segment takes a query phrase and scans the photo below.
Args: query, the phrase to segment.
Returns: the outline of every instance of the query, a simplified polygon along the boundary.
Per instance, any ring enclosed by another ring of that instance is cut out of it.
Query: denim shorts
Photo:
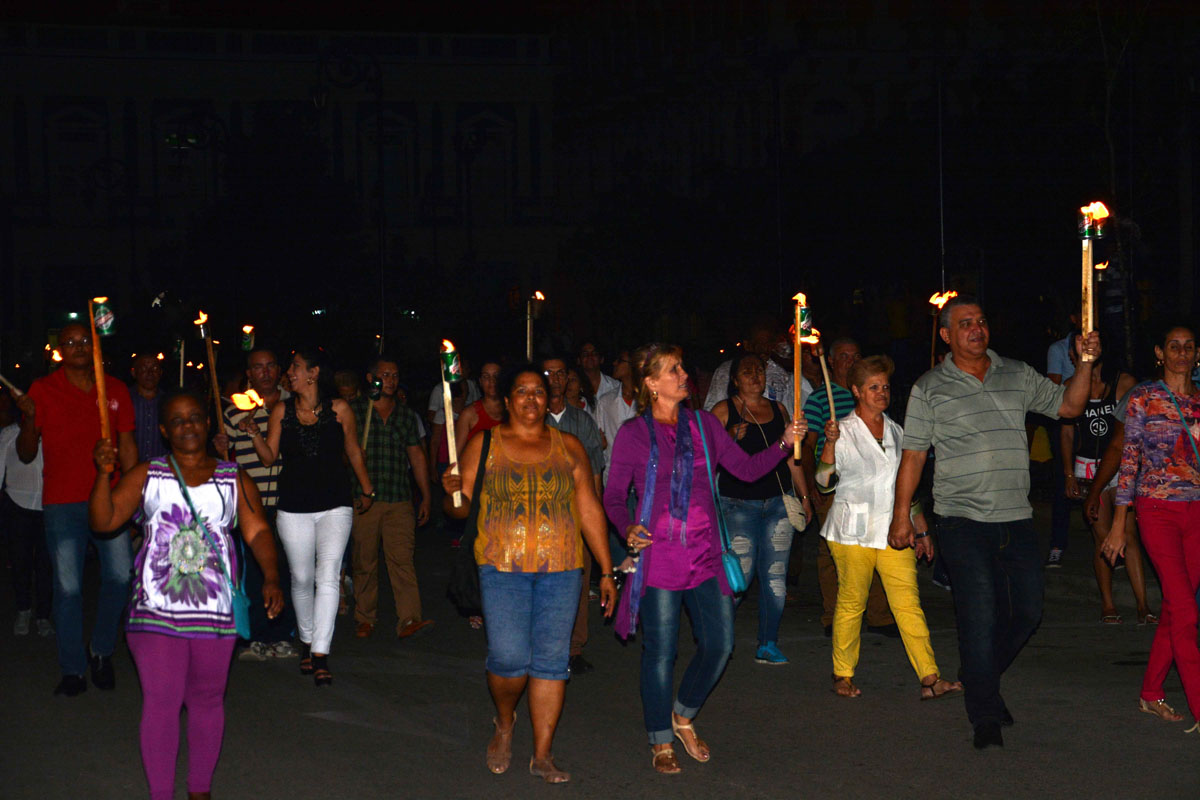
[[[544,573],[502,572],[489,565],[479,566],[481,595],[488,642],[487,671],[500,677],[518,677],[526,675],[547,680],[567,680],[570,641],[580,598],[582,579],[582,569]]]

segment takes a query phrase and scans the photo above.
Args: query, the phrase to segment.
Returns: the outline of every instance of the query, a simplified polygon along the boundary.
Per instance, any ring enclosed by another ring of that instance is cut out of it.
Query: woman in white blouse
[[[823,493],[837,492],[820,533],[827,541],[838,572],[838,593],[832,633],[833,691],[844,698],[862,696],[852,680],[859,657],[861,625],[873,572],[878,571],[910,661],[920,680],[920,698],[926,700],[962,691],[962,684],[941,679],[934,657],[927,624],[919,602],[916,567],[918,557],[933,557],[933,548],[928,536],[928,526],[918,507],[912,519],[917,532],[915,549],[891,550],[886,541],[892,513],[894,490],[901,454],[902,428],[884,413],[890,402],[890,378],[895,366],[888,356],[874,356],[857,361],[848,378],[856,403],[855,410],[839,422],[832,420],[826,425],[826,443],[817,472],[818,489]]]

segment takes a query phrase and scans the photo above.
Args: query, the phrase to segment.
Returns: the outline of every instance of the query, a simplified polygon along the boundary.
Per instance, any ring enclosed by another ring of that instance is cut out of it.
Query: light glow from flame
[[[107,296],[100,296],[92,298],[94,303],[99,304],[105,303],[109,300]]]
[[[165,359],[164,353],[160,352],[155,356],[157,360],[161,361]]]
[[[1095,201],[1087,206],[1081,207],[1080,212],[1094,220],[1100,220],[1108,218],[1110,215],[1108,210],[1104,204],[1099,201]]]
[[[198,318],[194,320],[194,324],[198,326],[206,323],[208,319],[208,315],[204,312],[201,309],[198,313]]]
[[[451,341],[447,339],[442,339],[442,352],[447,353],[452,352],[456,349]]]
[[[1106,261],[1101,263],[1094,266],[1094,269],[1099,270],[1105,270],[1109,267],[1109,263],[1110,262]]]
[[[192,361],[189,361],[185,363],[187,367],[193,367],[194,365]]]
[[[236,393],[231,396],[233,403],[240,410],[247,411],[264,406],[264,402],[260,395],[253,389],[249,389],[246,393]]]
[[[242,327],[242,332],[246,334],[251,334],[254,330],[254,325],[246,325]]]
[[[533,299],[541,301],[545,301],[545,295],[539,290],[533,294]]]
[[[51,353],[51,360],[55,362],[60,362],[63,360],[60,352],[55,348]]]
[[[949,300],[958,295],[957,291],[951,290],[943,293],[934,293],[929,299],[929,303],[938,309],[942,309]]]
[[[809,344],[814,345],[820,343],[820,331],[812,327],[810,335],[801,337],[800,341],[805,344]]]
[[[798,293],[791,298],[797,302],[800,306],[805,307],[807,306],[807,301],[805,293]]]

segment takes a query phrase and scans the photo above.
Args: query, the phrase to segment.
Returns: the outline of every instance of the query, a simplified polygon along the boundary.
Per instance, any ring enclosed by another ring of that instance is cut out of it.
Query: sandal
[[[1100,620],[1100,624],[1105,625],[1120,625],[1123,621],[1119,613],[1114,609],[1106,609],[1102,611],[1102,616]]]
[[[310,647],[310,644],[301,642],[301,647],[300,651],[301,659],[299,663],[299,670],[302,675],[311,675],[314,671]]]
[[[861,690],[856,687],[849,676],[841,676],[833,675],[833,685],[832,690],[837,696],[848,698],[857,698],[861,696]]]
[[[549,756],[540,760],[535,757],[531,758],[529,769],[531,775],[542,778],[546,783],[557,784],[569,782],[570,778],[570,774],[557,768],[553,761],[553,757]]]
[[[1181,721],[1185,718],[1174,711],[1174,709],[1166,703],[1165,699],[1161,699],[1153,702],[1143,699],[1139,699],[1139,710],[1146,713],[1152,714],[1167,722],[1176,722]]]
[[[961,682],[955,681],[954,682],[948,681],[935,674],[932,682],[928,683],[922,682],[920,686],[920,700],[923,701],[938,699],[949,694],[961,693],[963,689]]]
[[[1159,617],[1152,613],[1147,612],[1147,613],[1138,615],[1138,626],[1142,626],[1157,625],[1159,622]]]
[[[711,754],[706,743],[698,737],[691,722],[678,724],[673,713],[671,722],[673,733],[680,741],[688,755],[698,762],[704,763],[710,760]],[[686,732],[691,734],[691,743],[681,733]]]
[[[319,687],[331,685],[333,681],[331,673],[328,668],[327,655],[312,656],[312,663],[314,682],[315,686]]]
[[[512,734],[515,727],[516,715],[514,711],[513,722],[506,731],[499,727],[498,718],[493,718],[495,732],[487,748],[486,762],[489,770],[494,774],[503,774],[509,768],[512,750]]]
[[[653,751],[652,756],[652,764],[654,768],[658,773],[666,775],[673,775],[678,774],[682,771],[672,747],[669,746],[663,750]]]

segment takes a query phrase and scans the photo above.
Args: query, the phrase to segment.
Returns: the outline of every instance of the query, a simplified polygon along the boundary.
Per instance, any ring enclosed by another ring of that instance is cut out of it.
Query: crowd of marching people
[[[849,701],[872,689],[856,676],[862,629],[900,638],[915,675],[914,694],[923,701],[962,695],[977,749],[999,746],[1015,718],[1003,698],[1001,679],[1041,621],[1045,569],[1060,566],[1072,500],[1092,532],[1101,624],[1121,624],[1112,589],[1114,568],[1122,565],[1134,590],[1138,625],[1158,625],[1136,708],[1167,722],[1185,721],[1162,690],[1171,666],[1180,674],[1193,732],[1200,732],[1200,650],[1196,645],[1200,580],[1200,404],[1194,327],[1172,323],[1153,341],[1158,373],[1140,382],[1103,353],[1097,333],[1073,333],[1052,347],[1046,373],[992,350],[988,320],[979,301],[964,294],[944,304],[936,325],[947,354],[900,398],[892,392],[895,363],[846,337],[804,348],[801,373],[793,372],[792,336],[768,324],[756,326],[736,353],[698,384],[683,347],[661,342],[618,350],[609,365],[595,343],[528,362],[487,354],[444,394],[440,382],[426,399],[404,385],[400,360],[384,351],[355,371],[317,346],[252,348],[217,400],[188,387],[167,390],[159,357],[134,356],[127,382],[109,373],[97,388],[90,329],[73,323],[60,331],[61,367],[18,391],[0,391],[0,476],[18,636],[56,637],[60,675],[54,694],[68,697],[116,685],[112,659],[124,633],[143,693],[140,748],[151,798],[172,797],[182,708],[186,707],[190,798],[208,797],[225,727],[224,694],[232,660],[292,659],[317,688],[335,686],[334,631],[342,614],[358,639],[378,635],[381,553],[401,640],[431,633],[414,561],[417,528],[436,523],[460,554],[458,610],[486,635],[486,682],[496,711],[483,762],[494,774],[508,770],[519,725],[533,737],[529,773],[551,784],[570,781],[552,751],[569,679],[594,669],[585,657],[591,597],[622,639],[638,636],[643,721],[653,770],[668,775],[683,770],[675,746],[697,763],[720,757],[696,724],[734,649],[734,618],[746,598],[757,600],[756,662],[770,668],[789,664],[779,633],[802,531],[817,533],[823,633],[831,639],[829,688]],[[1054,419],[1056,505],[1049,555],[1041,550],[1031,507],[1029,415]],[[918,593],[918,563],[937,560],[938,581],[954,593],[959,669],[940,667]],[[85,633],[82,575],[89,548],[99,560],[100,584],[93,624]],[[697,645],[679,680],[674,668],[684,612]],[[97,396],[106,397],[113,436],[102,439]],[[1147,578],[1152,569],[1162,590],[1156,610]]]

